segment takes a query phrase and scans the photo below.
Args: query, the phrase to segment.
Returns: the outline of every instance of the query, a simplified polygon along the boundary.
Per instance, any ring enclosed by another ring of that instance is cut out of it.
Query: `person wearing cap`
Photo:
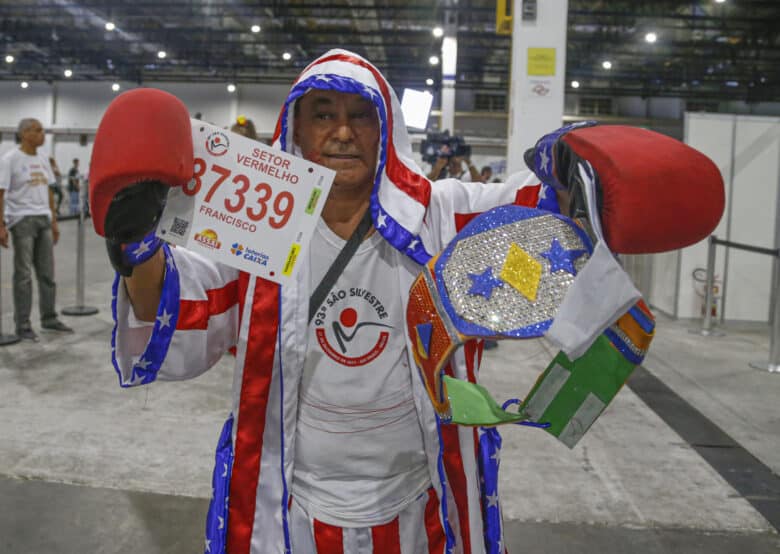
[[[242,115],[237,117],[236,122],[230,127],[230,131],[232,132],[254,140],[259,140],[254,123],[253,121],[245,116]]]
[[[510,184],[463,183],[453,178],[432,183],[415,163],[398,99],[378,69],[362,57],[344,50],[331,50],[310,64],[295,81],[282,107],[274,137],[276,147],[333,169],[336,176],[295,283],[283,286],[217,263],[190,251],[165,245],[154,233],[169,186],[183,186],[192,176],[192,143],[186,107],[165,92],[141,89],[120,95],[107,110],[97,132],[91,164],[90,199],[96,231],[107,239],[109,257],[118,274],[114,283],[112,361],[122,387],[192,378],[209,370],[228,350],[235,353],[234,398],[217,446],[212,498],[207,518],[205,551],[234,554],[362,552],[391,553],[461,552],[469,554],[505,552],[498,490],[487,490],[482,477],[497,470],[497,450],[483,454],[485,430],[446,424],[438,418],[417,370],[405,319],[409,288],[425,263],[437,255],[474,216],[496,206],[513,203],[559,212],[558,198],[568,203],[568,175],[543,173],[549,164],[530,164],[546,178],[544,183],[528,170]],[[482,350],[481,341],[469,341],[452,356],[444,371],[457,379],[476,382]],[[352,256],[328,284],[325,300],[310,302],[336,258],[349,242],[358,245]],[[545,139],[575,161],[576,156],[558,144],[571,127]],[[149,140],[132,146],[116,141],[128,134],[144,134]],[[604,209],[621,211],[608,189],[604,192]],[[674,223],[692,218],[672,218],[664,232],[675,235]],[[125,156],[114,156],[121,145]]]
[[[13,291],[15,332],[22,339],[37,341],[38,337],[32,327],[30,319],[32,307],[32,269],[37,277],[41,327],[48,330],[63,332],[74,332],[71,328],[58,319],[55,306],[56,288],[54,277],[53,246],[59,241],[59,232],[54,196],[49,184],[56,181],[47,157],[37,151],[44,144],[45,136],[43,127],[37,119],[25,118],[20,121],[17,132],[20,143],[19,148],[12,149],[0,158],[0,212],[4,217],[0,222],[0,246],[7,248],[9,230],[11,235],[14,249]]]

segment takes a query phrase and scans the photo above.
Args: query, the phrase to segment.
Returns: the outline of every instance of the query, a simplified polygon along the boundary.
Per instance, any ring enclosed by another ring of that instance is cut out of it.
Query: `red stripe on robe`
[[[273,371],[275,349],[277,344],[279,300],[279,285],[257,277],[252,305],[248,313],[241,314],[251,318],[249,324],[249,336],[244,363],[230,489],[230,502],[228,519],[227,550],[230,554],[249,554],[255,513],[256,495],[260,474],[260,463],[263,444],[263,430]],[[240,283],[238,289],[245,292],[248,275],[242,273],[240,278],[245,282]]]
[[[206,330],[208,326],[208,321],[211,316],[217,315],[225,312],[238,302],[238,281],[234,280],[220,288],[207,290],[207,300],[180,300],[179,307],[179,314],[176,327],[177,330]]]
[[[397,517],[385,524],[376,526],[371,529],[372,536],[373,552],[376,554],[401,554],[400,536],[399,529],[399,518]]]
[[[343,532],[342,528],[324,523],[318,520],[314,519],[313,523],[316,554],[343,554]]]

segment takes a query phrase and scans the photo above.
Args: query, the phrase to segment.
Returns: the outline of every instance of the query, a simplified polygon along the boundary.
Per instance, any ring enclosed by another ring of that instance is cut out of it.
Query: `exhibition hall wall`
[[[713,233],[720,239],[771,249],[780,245],[778,238],[778,189],[780,185],[780,118],[724,114],[686,113],[685,118],[685,142],[707,155],[717,164],[724,179],[726,190],[726,206],[723,218]],[[717,316],[724,320],[766,322],[770,319],[775,277],[774,257],[722,246],[717,246],[716,253]],[[652,273],[650,300],[655,307],[669,314],[682,318],[702,317],[704,286],[694,278],[694,270],[706,268],[708,241],[704,241],[680,251],[652,256]]]

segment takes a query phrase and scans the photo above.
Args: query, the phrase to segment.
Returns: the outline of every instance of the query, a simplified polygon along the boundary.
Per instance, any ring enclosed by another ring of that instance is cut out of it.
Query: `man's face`
[[[325,166],[337,172],[334,184],[334,190],[361,189],[372,186],[376,170],[378,145],[380,137],[379,125],[375,106],[360,95],[329,91],[313,90],[298,100],[294,124],[294,141],[301,148],[304,158]]]
[[[33,147],[39,147],[44,143],[45,137],[44,130],[40,122],[34,120],[33,124],[28,127],[21,134],[21,142]]]

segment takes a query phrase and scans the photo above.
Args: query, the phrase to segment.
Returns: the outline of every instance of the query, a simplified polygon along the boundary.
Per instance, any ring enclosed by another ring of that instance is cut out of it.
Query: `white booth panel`
[[[31,81],[27,89],[22,89],[17,81],[1,81],[0,86],[0,97],[2,101],[0,105],[0,126],[16,128],[21,119],[29,117],[38,119],[46,127],[50,125],[52,116],[51,87],[47,82]]]
[[[676,308],[676,291],[679,272],[680,251],[673,251],[652,255],[651,269],[650,288],[648,301],[652,306],[669,315],[674,315]]]
[[[718,167],[724,180],[726,191],[726,206],[723,217],[713,233],[722,239],[726,239],[727,220],[730,190],[729,185],[733,130],[735,116],[731,115],[685,113],[685,135],[687,144],[707,155]],[[705,288],[695,283],[692,274],[696,268],[706,268],[707,262],[708,240],[705,240],[682,250],[680,256],[679,270],[680,276],[679,294],[677,306],[677,316],[683,318],[701,318],[703,302],[701,294]],[[725,252],[723,247],[718,247],[716,261],[716,280],[722,280],[725,266]],[[664,259],[656,255],[656,259]]]
[[[776,221],[780,148],[780,119],[742,116],[737,121],[730,241],[768,248],[775,248]],[[726,319],[755,321],[768,321],[773,261],[770,256],[729,248],[725,312]]]

